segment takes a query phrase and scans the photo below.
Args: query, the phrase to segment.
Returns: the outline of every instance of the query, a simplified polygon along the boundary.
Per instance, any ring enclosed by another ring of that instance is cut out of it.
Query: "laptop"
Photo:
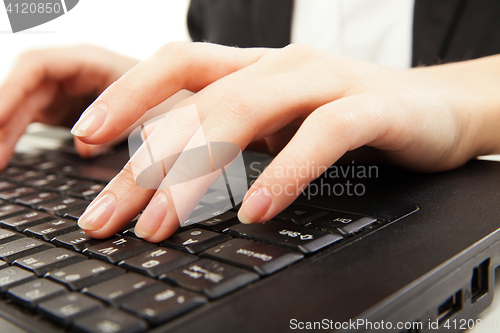
[[[234,208],[183,228],[162,243],[150,244],[133,236],[134,220],[116,236],[103,240],[92,240],[78,228],[76,221],[88,204],[121,168],[129,158],[127,146],[118,147],[111,153],[92,160],[80,160],[67,143],[67,132],[37,128],[23,137],[8,168],[0,174],[0,313],[2,332],[279,332],[316,330],[342,332],[455,332],[474,327],[470,322],[492,303],[496,267],[500,265],[500,162],[474,160],[455,170],[429,174],[416,173],[386,165],[359,164],[353,161],[333,166],[319,178],[284,212],[265,224],[243,225],[237,221]],[[270,156],[247,153],[243,155],[249,182],[270,162]],[[206,207],[214,203],[208,200],[199,204]],[[214,192],[213,199],[224,195]]]

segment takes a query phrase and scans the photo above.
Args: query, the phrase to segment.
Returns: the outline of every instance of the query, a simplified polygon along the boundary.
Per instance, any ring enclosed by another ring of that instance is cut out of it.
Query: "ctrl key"
[[[57,296],[67,293],[67,289],[58,284],[48,280],[44,279],[39,279],[8,289],[7,297],[11,298],[14,302],[28,308],[34,309],[38,303],[42,302]]]
[[[40,303],[38,307],[42,314],[62,326],[69,326],[73,320],[77,317],[95,310],[103,309],[103,306],[100,302],[82,294],[75,292],[71,292],[71,293],[57,297],[48,301]]]
[[[148,327],[145,321],[136,317],[114,308],[107,308],[96,313],[90,313],[76,319],[73,324],[74,330],[77,332],[88,333],[138,333],[146,331]]]
[[[5,293],[10,288],[30,281],[35,279],[36,277],[35,275],[27,271],[17,267],[11,267],[0,270],[0,292]]]
[[[148,321],[150,325],[155,326],[179,316],[207,302],[205,298],[183,290],[178,288],[166,286],[154,288],[139,298],[123,303],[121,307]]]

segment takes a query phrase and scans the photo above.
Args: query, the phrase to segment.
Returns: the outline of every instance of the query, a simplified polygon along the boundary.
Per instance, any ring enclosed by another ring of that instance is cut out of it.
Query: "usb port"
[[[462,309],[462,289],[453,295],[442,304],[438,308],[438,317],[437,317],[439,325],[440,325],[450,318]]]
[[[471,283],[472,303],[476,302],[481,298],[488,293],[489,281],[489,270],[490,258],[484,261],[478,266],[473,268],[473,273]]]

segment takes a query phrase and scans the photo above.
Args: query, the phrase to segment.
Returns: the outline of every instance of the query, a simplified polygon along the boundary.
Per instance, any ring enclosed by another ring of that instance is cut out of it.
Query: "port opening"
[[[484,261],[478,266],[474,267],[471,282],[471,290],[472,296],[471,300],[473,304],[476,302],[488,293],[489,283],[489,273],[490,257]]]
[[[438,317],[437,317],[439,325],[443,324],[445,321],[449,319],[462,309],[462,290],[460,290],[454,294],[438,307]]]

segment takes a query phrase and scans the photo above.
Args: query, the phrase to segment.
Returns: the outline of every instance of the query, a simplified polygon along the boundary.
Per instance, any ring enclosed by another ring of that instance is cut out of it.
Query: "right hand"
[[[0,170],[6,166],[17,141],[31,122],[39,122],[50,125],[72,126],[79,117],[81,112],[89,105],[110,85],[139,62],[137,60],[119,55],[99,47],[85,45],[73,47],[36,50],[30,51],[21,55],[5,81],[0,87]],[[82,157],[92,157],[109,147],[112,143],[104,145],[92,145],[86,144],[76,139],[75,148]]]

